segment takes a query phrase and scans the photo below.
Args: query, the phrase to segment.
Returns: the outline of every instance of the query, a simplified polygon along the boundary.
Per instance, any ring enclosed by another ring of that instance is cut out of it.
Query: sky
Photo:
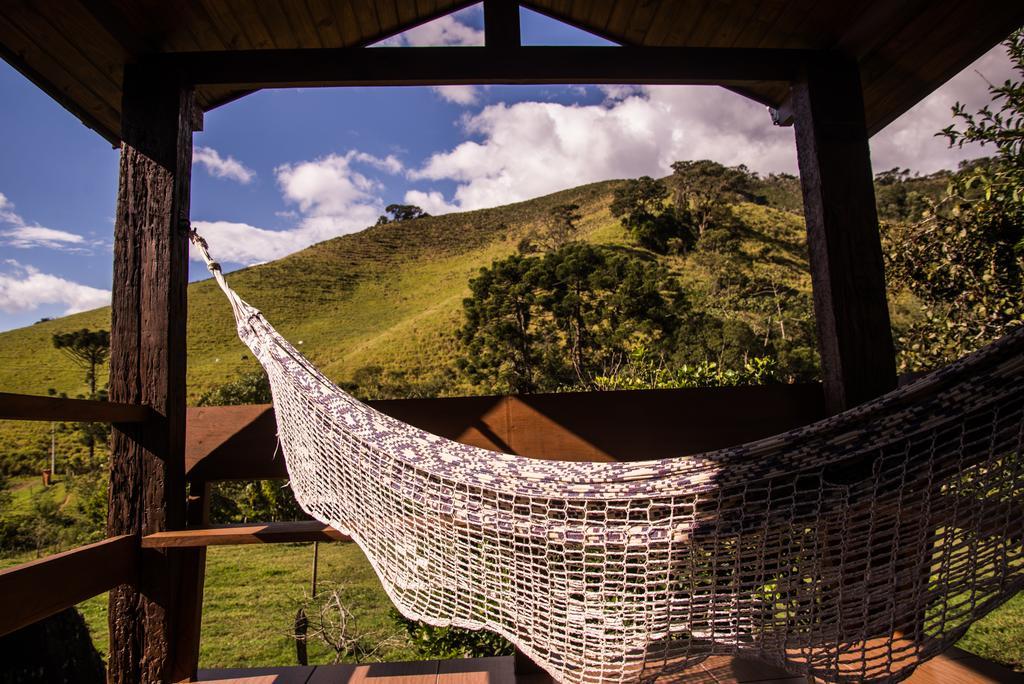
[[[729,165],[744,164],[758,173],[797,172],[793,128],[773,127],[766,107],[721,88],[693,86],[454,86],[264,90],[206,113],[204,131],[195,134],[191,218],[227,270],[276,259],[320,241],[366,228],[392,203],[413,203],[433,214],[497,206],[601,179],[668,175],[672,161],[707,158]],[[0,126],[5,132],[0,154],[0,331],[109,304],[118,152],[4,62],[0,63]],[[951,150],[935,133],[951,122],[950,107],[959,100],[975,110],[988,102],[987,83],[1004,81],[1013,74],[1004,49],[999,45],[870,140],[875,172],[898,166],[926,174],[986,153],[980,149]],[[409,45],[483,45],[482,12],[477,5],[387,40],[372,49],[398,49]],[[521,12],[524,45],[613,45],[527,10]],[[194,257],[189,271],[193,281],[209,275]]]

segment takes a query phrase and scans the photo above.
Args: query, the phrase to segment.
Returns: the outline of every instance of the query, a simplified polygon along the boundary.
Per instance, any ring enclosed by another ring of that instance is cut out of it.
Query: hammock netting
[[[1024,466],[1024,331],[872,402],[817,423],[764,440],[694,456],[630,463],[584,463],[538,460],[466,446],[428,433],[365,406],[332,383],[227,286],[200,237],[193,237],[233,306],[239,335],[266,370],[272,390],[280,441],[296,499],[309,515],[351,536],[367,555],[390,598],[405,616],[435,625],[489,630],[501,634],[558,680],[569,683],[669,680],[711,655],[745,655],[768,661],[796,674],[832,681],[898,681],[961,638],[971,624],[1024,588]]]

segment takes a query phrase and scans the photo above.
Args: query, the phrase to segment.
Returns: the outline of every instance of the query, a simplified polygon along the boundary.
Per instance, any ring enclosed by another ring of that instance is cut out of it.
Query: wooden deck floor
[[[479,659],[385,663],[356,666],[346,665],[229,670],[206,670],[200,672],[199,681],[225,684],[523,684],[542,684],[534,677],[516,679],[512,656]],[[908,681],[914,684],[953,684],[1024,683],[1024,676],[958,649],[952,650],[922,666]],[[755,683],[796,684],[806,681],[758,661],[738,658],[717,657],[709,659],[678,680],[698,684],[751,684]]]

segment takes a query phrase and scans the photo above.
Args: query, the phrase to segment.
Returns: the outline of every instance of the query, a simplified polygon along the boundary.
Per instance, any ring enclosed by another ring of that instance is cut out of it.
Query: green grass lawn
[[[209,548],[208,555],[202,631],[200,666],[205,668],[295,665],[295,644],[289,635],[299,603],[309,590],[312,544],[282,544]],[[391,617],[391,604],[362,552],[353,544],[321,544],[318,575],[320,587],[341,586],[342,595],[357,621],[357,628],[367,633],[394,635],[394,643],[373,660],[388,661],[417,659],[416,651]],[[1024,673],[1024,592],[973,626],[959,646],[980,656]],[[98,649],[105,653],[107,646],[107,605],[106,594],[78,604]],[[322,644],[310,643],[309,663],[330,663],[334,657]],[[0,560],[0,567],[29,560],[29,556]]]

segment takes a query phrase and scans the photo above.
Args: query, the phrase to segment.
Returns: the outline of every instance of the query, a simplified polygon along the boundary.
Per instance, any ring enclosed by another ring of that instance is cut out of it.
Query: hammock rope
[[[191,239],[231,304],[239,336],[266,370],[272,391],[280,440],[295,497],[306,513],[352,537],[364,551],[393,602],[406,617],[437,625],[489,630],[504,636],[558,680],[570,684],[667,680],[711,655],[756,657],[802,675],[838,682],[899,681],[961,638],[970,625],[1024,588],[1024,329],[906,387],[839,415],[768,439],[695,456],[627,463],[569,463],[525,458],[458,444],[391,418],[359,402],[332,383],[229,287],[203,239],[192,230]]]

